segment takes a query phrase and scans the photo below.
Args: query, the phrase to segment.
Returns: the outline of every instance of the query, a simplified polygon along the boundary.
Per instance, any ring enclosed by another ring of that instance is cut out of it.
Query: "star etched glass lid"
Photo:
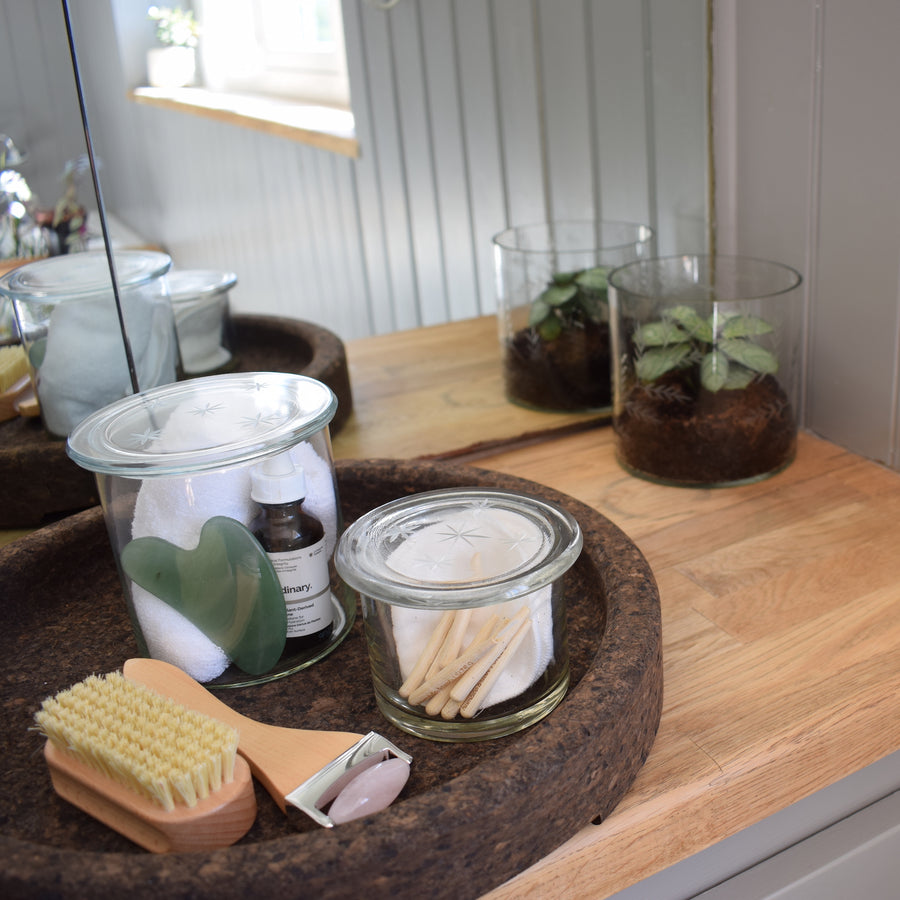
[[[168,385],[138,393],[105,407],[83,421],[68,438],[67,453],[81,467],[99,473],[140,477],[204,472],[250,461],[294,445],[328,426],[337,408],[337,398],[326,385],[308,377],[286,373],[259,372],[209,376]]]
[[[555,581],[576,559],[583,543],[578,524],[567,511],[526,494],[483,488],[459,488],[420,493],[394,501],[368,513],[350,526],[339,547],[336,563],[345,581],[366,595],[400,605],[416,606],[422,604],[450,608],[474,604],[503,602]]]

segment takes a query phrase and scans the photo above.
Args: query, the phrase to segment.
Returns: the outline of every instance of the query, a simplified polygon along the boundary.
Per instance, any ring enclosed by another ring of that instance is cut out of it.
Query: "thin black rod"
[[[94,190],[97,202],[102,235],[109,269],[112,281],[112,287],[127,364],[133,392],[138,394],[140,389],[131,346],[127,333],[119,291],[115,264],[108,230],[104,203],[96,166],[90,129],[69,13],[68,0],[61,0],[66,26],[67,35],[75,82]]]

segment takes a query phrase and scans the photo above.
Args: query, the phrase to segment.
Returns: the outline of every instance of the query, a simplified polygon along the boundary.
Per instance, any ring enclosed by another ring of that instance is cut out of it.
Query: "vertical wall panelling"
[[[538,96],[541,102],[541,122],[548,189],[548,217],[552,220],[592,218],[595,210],[594,170],[591,163],[594,153],[591,130],[592,120],[588,73],[588,51],[591,47],[585,37],[586,13],[584,0],[539,0],[537,53],[540,81]]]
[[[652,99],[652,143],[654,168],[650,178],[654,193],[659,243],[662,252],[706,251],[708,216],[706,74],[706,30],[698,28],[696,0],[650,0],[649,41],[645,52],[650,63]],[[685,59],[695,60],[695,66],[684,66]]]
[[[366,69],[362,74],[372,109],[369,123],[371,145],[362,144],[361,151],[363,155],[373,149],[378,163],[377,176],[382,206],[381,234],[366,232],[365,238],[376,243],[381,239],[390,271],[391,301],[394,329],[412,328],[420,324],[414,258],[412,252],[404,151],[397,95],[394,49],[390,26],[393,9],[386,13],[364,4],[361,9],[362,40],[365,46]],[[356,88],[351,72],[351,93]]]
[[[891,425],[895,413],[898,292],[898,249],[900,245],[900,171],[896,162],[900,143],[900,58],[895,50],[900,28],[900,5],[893,0],[866,0],[862,3],[836,2],[826,4],[823,58],[823,100],[817,293],[810,367],[809,422],[844,444],[858,447],[867,455],[887,462],[893,455]]]
[[[898,397],[900,393],[900,272],[900,172],[895,161],[900,141],[900,62],[893,46],[900,31],[900,9],[894,0],[813,0],[789,4],[766,0],[751,4],[718,0],[716,18],[733,23],[731,35],[723,42],[718,33],[715,85],[722,85],[722,67],[730,67],[732,109],[722,114],[723,95],[716,94],[715,129],[731,128],[727,141],[717,139],[717,217],[721,241],[741,253],[775,259],[797,267],[805,277],[806,398],[802,421],[808,428],[864,455],[900,468]]]
[[[402,150],[403,184],[408,212],[409,239],[412,252],[417,302],[416,323],[427,325],[447,321],[449,314],[446,298],[435,176],[435,160],[432,141],[430,108],[428,102],[428,76],[421,37],[420,4],[404,3],[395,7],[388,19],[391,35],[393,73],[397,99],[399,135]]]
[[[592,95],[595,106],[594,123],[594,164],[598,170],[597,207],[600,217],[611,220],[627,220],[655,226],[655,209],[651,209],[652,167],[650,163],[653,153],[649,140],[646,108],[649,86],[645,82],[645,58],[642,11],[647,3],[631,0],[592,0],[590,22]]]
[[[423,54],[426,96],[437,209],[436,221],[439,233],[436,261],[440,261],[444,274],[446,319],[459,319],[478,315],[480,311],[472,234],[472,217],[469,201],[467,164],[464,140],[466,126],[463,120],[458,72],[460,63],[455,18],[455,4],[424,3],[420,5],[421,45],[428,50]]]
[[[498,63],[494,52],[496,27],[490,4],[458,0],[453,4],[457,57],[457,66],[462,120],[461,133],[467,181],[467,199],[470,211],[470,244],[476,270],[481,313],[489,313],[497,308],[491,238],[506,226],[508,205],[507,190],[503,175],[503,148],[496,71]],[[461,241],[453,250],[462,254],[465,245]]]
[[[715,9],[714,127],[716,146],[716,241],[718,251],[768,258],[795,267],[804,278],[803,294],[806,311],[798,334],[790,335],[805,359],[809,330],[810,302],[816,279],[817,178],[815,161],[821,144],[814,104],[819,60],[816,47],[816,3],[785,4],[764,0],[751,8],[734,0],[718,0]],[[802,422],[806,407],[806,387],[804,379],[798,412]],[[771,28],[772,17],[777,17],[781,27]]]
[[[704,179],[702,102],[679,91],[703,81],[703,60],[693,53],[704,37],[704,0],[402,0],[386,11],[359,0],[343,0],[343,14],[359,159],[340,159],[302,144],[177,112],[130,103],[126,92],[143,77],[147,22],[136,0],[70,0],[87,81],[89,108],[104,166],[101,178],[110,212],[144,237],[167,248],[179,266],[233,268],[239,276],[234,309],[314,318],[346,339],[489,312],[496,308],[491,237],[505,227],[555,216],[593,215],[647,222],[654,218],[653,198],[661,195],[673,222],[685,223],[685,197]],[[66,59],[44,60],[47,79],[25,79],[9,105],[33,129],[44,130],[48,110],[67,106],[45,94],[70,83]],[[3,17],[29,23],[17,57],[26,69],[59,10],[58,0],[0,1]],[[652,113],[660,80],[672,82],[662,123]],[[649,37],[662,34],[662,47],[650,47]],[[668,50],[669,30],[680,37]]]
[[[539,78],[535,30],[536,0],[494,0],[494,31],[498,78],[498,111],[502,135],[504,176],[506,184],[509,224],[527,224],[544,220],[548,212],[548,199],[545,193],[545,162],[543,154],[540,113]]]
[[[342,4],[344,34],[356,136],[360,146],[360,155],[355,164],[352,199],[356,212],[362,257],[359,278],[366,292],[357,299],[357,314],[364,322],[368,333],[378,334],[391,331],[395,328],[392,298],[393,292],[386,255],[383,249],[384,211],[378,176],[378,151],[373,134],[371,86],[366,75],[368,64],[362,24],[361,0],[347,0]],[[363,319],[362,297],[365,298],[365,315]]]
[[[65,162],[86,152],[72,73],[64,21],[58,0],[51,7],[44,3],[4,3],[0,9],[0,132],[8,135],[29,160],[20,167],[23,175],[44,206],[52,207],[64,188],[62,180]]]

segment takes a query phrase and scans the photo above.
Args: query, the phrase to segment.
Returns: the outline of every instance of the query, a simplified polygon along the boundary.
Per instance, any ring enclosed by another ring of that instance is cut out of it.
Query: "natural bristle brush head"
[[[256,816],[256,804],[249,767],[237,753],[238,733],[234,728],[207,715],[190,709],[116,673],[90,677],[44,701],[35,718],[38,730],[48,738],[45,754],[57,794],[147,849],[156,852],[209,849],[231,845],[248,831]]]

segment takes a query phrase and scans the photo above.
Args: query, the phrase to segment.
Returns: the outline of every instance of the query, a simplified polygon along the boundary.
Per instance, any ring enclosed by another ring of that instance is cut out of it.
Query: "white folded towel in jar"
[[[227,516],[249,526],[258,512],[258,506],[250,497],[250,465],[243,465],[187,476],[162,476],[143,479],[137,498],[132,526],[132,538],[152,536],[164,539],[186,551],[197,547],[203,525],[214,516]],[[223,673],[230,663],[225,653],[179,612],[137,584],[131,583],[134,612],[151,657],[174,664],[202,683],[211,681]],[[332,471],[328,462],[320,457],[308,441],[290,448],[291,458],[305,471],[308,495],[303,507],[322,522],[328,541],[328,554],[332,553],[337,539],[338,509]],[[197,405],[192,402],[187,410],[174,410],[157,440],[157,449],[171,452],[205,445],[214,446],[227,440],[234,424],[220,425],[214,417],[198,417],[190,412]]]
[[[542,538],[538,529],[518,515],[500,509],[476,510],[450,515],[423,528],[403,541],[388,558],[388,567],[423,586],[451,587],[455,584],[504,576],[522,568],[542,547]],[[539,678],[553,658],[552,585],[546,585],[527,594],[502,602],[473,608],[462,642],[463,649],[471,644],[481,627],[493,614],[511,619],[523,606],[528,607],[531,628],[488,693],[482,708],[505,701],[521,694]],[[391,609],[393,633],[402,680],[406,679],[421,656],[443,613],[441,609],[411,608],[395,605]]]

